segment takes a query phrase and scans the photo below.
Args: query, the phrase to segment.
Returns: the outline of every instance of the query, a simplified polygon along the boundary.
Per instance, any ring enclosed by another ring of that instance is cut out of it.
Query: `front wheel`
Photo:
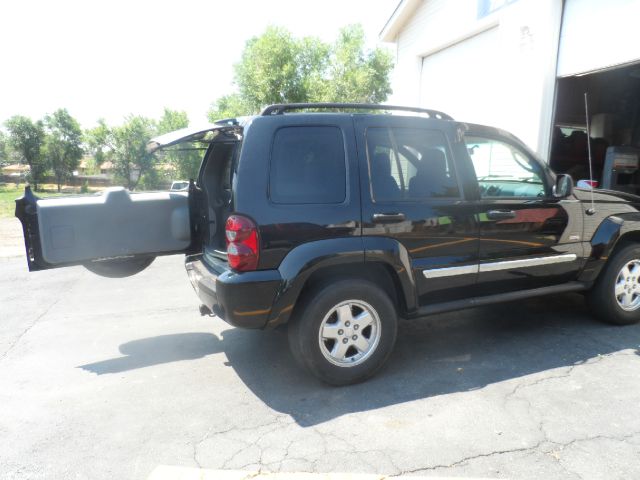
[[[289,327],[289,344],[296,361],[324,382],[334,385],[345,385],[360,382],[371,376],[385,363],[394,346],[397,330],[397,317],[395,308],[388,295],[380,288],[371,282],[360,280],[342,280],[313,290],[305,295]]]
[[[620,249],[611,257],[599,277],[593,289],[589,292],[587,297],[590,308],[595,312],[600,319],[608,323],[619,325],[628,325],[638,323],[640,319],[640,246],[636,244],[631,244]]]

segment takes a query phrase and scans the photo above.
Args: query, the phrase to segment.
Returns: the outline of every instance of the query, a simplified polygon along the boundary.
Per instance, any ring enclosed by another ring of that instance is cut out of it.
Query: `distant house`
[[[113,176],[113,173],[114,167],[113,162],[109,161],[104,161],[100,166],[100,174]]]
[[[2,175],[16,177],[24,176],[30,171],[30,167],[28,165],[18,164],[13,164],[2,167],[0,170]]]
[[[87,156],[85,155],[81,160],[75,173],[73,174],[77,175],[81,175],[82,176],[90,174],[89,170],[93,162],[92,163],[92,158],[91,156]]]

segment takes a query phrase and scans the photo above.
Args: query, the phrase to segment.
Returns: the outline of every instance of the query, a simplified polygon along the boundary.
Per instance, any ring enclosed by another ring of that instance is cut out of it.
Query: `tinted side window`
[[[465,136],[465,142],[474,167],[479,184],[480,192],[482,197],[539,197],[545,195],[544,177],[541,166],[532,160],[522,151],[511,144],[494,139],[475,136]]]
[[[372,199],[379,201],[387,201],[420,200],[432,198],[448,198],[460,196],[453,165],[446,146],[446,140],[442,132],[432,130],[405,128],[377,128],[367,128],[367,151],[371,183]]]
[[[272,150],[269,191],[271,200],[276,203],[288,204],[341,203],[346,199],[346,173],[344,140],[340,129],[332,126],[297,126],[281,128],[276,132]]]

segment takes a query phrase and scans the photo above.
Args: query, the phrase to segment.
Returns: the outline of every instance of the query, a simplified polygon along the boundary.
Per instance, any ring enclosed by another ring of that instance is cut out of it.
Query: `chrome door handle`
[[[487,218],[491,220],[497,220],[512,219],[516,217],[516,212],[512,210],[491,210],[486,213]]]
[[[406,217],[403,213],[375,213],[371,216],[374,223],[398,223],[404,221]]]

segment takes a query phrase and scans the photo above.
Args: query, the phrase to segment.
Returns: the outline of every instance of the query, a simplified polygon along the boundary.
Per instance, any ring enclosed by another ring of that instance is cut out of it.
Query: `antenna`
[[[591,207],[585,212],[589,215],[593,215],[595,213],[594,194],[594,190],[593,171],[592,164],[591,145],[590,126],[588,104],[588,95],[586,91],[584,94],[585,103],[586,125],[587,141],[588,153],[589,175],[590,185],[591,189]]]

